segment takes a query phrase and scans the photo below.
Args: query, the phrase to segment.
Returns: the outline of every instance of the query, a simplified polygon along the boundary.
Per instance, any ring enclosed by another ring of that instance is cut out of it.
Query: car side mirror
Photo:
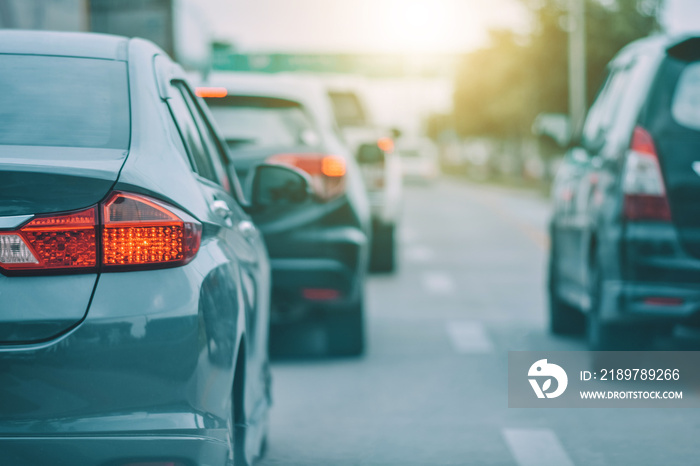
[[[375,164],[384,162],[385,158],[385,154],[383,150],[375,143],[368,144],[363,144],[359,146],[357,153],[357,160],[359,164]]]
[[[295,168],[273,164],[262,164],[255,167],[250,175],[249,185],[251,189],[250,201],[253,208],[258,209],[274,206],[280,206],[304,203],[312,195],[310,178],[307,174]]]

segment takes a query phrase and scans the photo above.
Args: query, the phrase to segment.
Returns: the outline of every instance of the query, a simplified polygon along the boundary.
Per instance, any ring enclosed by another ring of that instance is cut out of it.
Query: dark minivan
[[[669,37],[657,36],[634,42],[622,50],[610,63],[608,76],[586,119],[580,139],[569,152],[556,178],[553,190],[554,212],[551,224],[552,243],[549,279],[551,331],[561,334],[583,330],[586,321],[591,349],[630,349],[643,347],[653,336],[670,331],[677,324],[692,325],[700,323],[700,36]]]

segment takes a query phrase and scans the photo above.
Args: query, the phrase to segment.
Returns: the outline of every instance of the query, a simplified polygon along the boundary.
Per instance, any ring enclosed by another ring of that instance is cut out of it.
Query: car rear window
[[[678,82],[674,95],[672,105],[672,114],[677,123],[689,128],[696,130],[700,130],[700,62],[696,62],[688,65],[682,73]]]
[[[68,57],[0,54],[0,145],[27,145],[127,149],[129,142],[129,99],[126,63],[117,61]]]
[[[328,93],[332,103],[334,113],[338,124],[342,126],[352,126],[354,125],[361,126],[366,124],[366,116],[361,103],[357,95],[351,92],[340,92],[332,91]]]
[[[318,137],[311,121],[299,103],[281,99],[258,97],[244,97],[230,96],[225,98],[211,98],[205,99],[229,147],[233,150],[242,147],[312,146],[318,143]]]

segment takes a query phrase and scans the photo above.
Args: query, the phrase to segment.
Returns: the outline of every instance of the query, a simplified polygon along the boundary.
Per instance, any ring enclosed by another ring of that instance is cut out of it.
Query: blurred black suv
[[[677,324],[693,325],[700,322],[700,36],[669,37],[659,36],[636,41],[623,49],[609,64],[609,74],[588,114],[580,137],[569,151],[556,177],[553,189],[554,212],[551,224],[552,241],[549,275],[551,331],[558,334],[574,333],[587,327],[590,349],[633,349],[644,346],[655,335],[669,331]]]

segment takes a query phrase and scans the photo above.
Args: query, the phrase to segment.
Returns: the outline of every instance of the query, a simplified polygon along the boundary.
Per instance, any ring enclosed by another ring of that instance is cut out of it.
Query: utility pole
[[[586,75],[586,44],[585,35],[586,31],[585,14],[585,0],[569,0],[568,29],[569,34],[568,47],[569,93],[569,110],[572,134],[577,134],[582,127],[587,108]]]

